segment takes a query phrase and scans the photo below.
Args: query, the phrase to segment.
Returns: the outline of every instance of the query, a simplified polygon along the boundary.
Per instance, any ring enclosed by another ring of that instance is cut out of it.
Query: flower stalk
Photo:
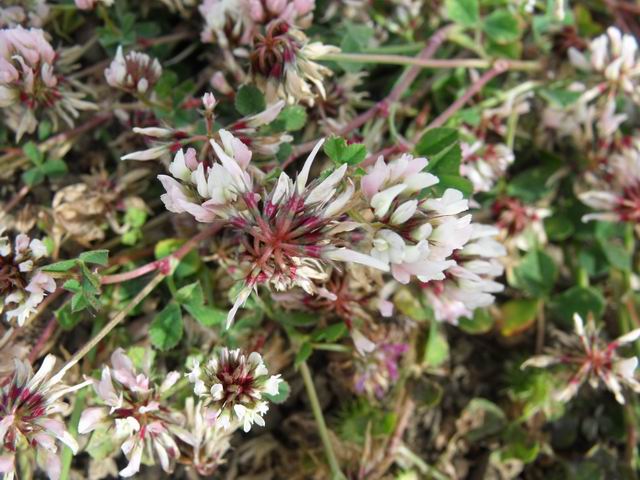
[[[330,468],[333,480],[342,480],[346,479],[340,468],[338,461],[332,446],[328,431],[312,378],[311,374],[306,362],[302,362],[300,366],[300,370],[310,402],[312,410],[325,451]]]

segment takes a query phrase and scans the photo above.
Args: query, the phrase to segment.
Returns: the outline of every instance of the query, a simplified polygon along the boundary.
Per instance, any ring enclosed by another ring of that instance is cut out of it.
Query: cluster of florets
[[[638,89],[638,77],[640,73],[640,62],[638,56],[638,45],[636,39],[630,34],[623,34],[617,27],[609,27],[605,33],[592,40],[589,45],[587,54],[581,52],[575,48],[570,48],[568,52],[571,61],[575,67],[586,72],[596,72],[604,76],[603,81],[583,94],[584,100],[588,100],[598,97],[601,93],[608,92],[611,97],[619,93],[625,93],[637,103],[640,103],[640,93]]]
[[[290,103],[302,102],[313,105],[318,94],[322,99],[326,97],[324,82],[325,77],[332,75],[332,70],[314,61],[324,55],[340,51],[337,47],[325,45],[319,42],[310,42],[302,31],[291,27],[285,22],[272,22],[267,28],[265,34],[258,34],[254,37],[252,50],[250,55],[251,69],[255,82],[265,93],[268,100],[283,99]]]
[[[59,417],[68,406],[62,401],[62,397],[85,386],[86,382],[70,388],[62,384],[61,374],[51,375],[57,359],[52,355],[48,355],[44,360],[39,370],[34,374],[30,364],[25,361],[16,360],[15,369],[11,378],[0,390],[0,473],[4,473],[4,478],[13,478],[15,474],[15,456],[22,449],[33,449],[37,453],[39,466],[46,472],[50,479],[57,480],[60,476],[61,469],[60,448],[58,441],[69,447],[74,454],[78,451],[78,444]]]
[[[204,405],[210,407],[215,413],[217,423],[224,429],[235,429],[241,426],[245,432],[249,432],[253,423],[264,427],[263,415],[268,411],[268,404],[263,395],[277,395],[281,380],[280,375],[270,376],[263,362],[261,355],[255,352],[246,357],[240,350],[230,350],[223,348],[218,355],[212,356],[203,366],[195,360],[192,370],[188,375],[189,381],[194,384],[194,393],[202,399]]]
[[[304,28],[308,27],[311,23],[315,6],[315,0],[204,0],[198,8],[205,21],[205,27],[201,34],[202,42],[216,42],[224,47],[243,45],[249,45],[255,34],[259,33],[260,27],[268,24],[273,21],[283,21],[289,24]]]
[[[162,74],[162,68],[158,60],[144,53],[132,51],[124,55],[121,45],[117,50],[116,56],[109,66],[105,71],[105,76],[107,83],[113,87],[121,89],[131,93],[143,95],[152,89]]]
[[[38,116],[41,111],[56,125],[58,118],[62,118],[68,125],[73,125],[73,119],[79,115],[78,110],[93,108],[92,104],[81,100],[82,95],[67,90],[61,81],[61,77],[56,70],[57,55],[45,37],[44,30],[32,28],[27,30],[19,26],[14,28],[0,30],[0,108],[6,108],[5,122],[15,132],[18,139],[25,133],[32,133],[38,125]]]
[[[200,474],[211,474],[223,461],[224,454],[229,447],[230,436],[239,426],[248,432],[253,423],[264,426],[263,414],[268,410],[268,403],[263,394],[277,394],[281,376],[270,376],[259,354],[254,352],[247,358],[237,350],[229,352],[225,348],[218,358],[214,357],[201,369],[197,361],[187,378],[194,384],[194,393],[203,399],[196,404],[188,397],[184,413],[172,407],[167,400],[181,375],[177,372],[169,372],[160,385],[152,383],[148,369],[140,373],[122,349],[118,349],[111,355],[111,367],[103,366],[100,380],[91,380],[100,406],[90,406],[83,411],[78,428],[79,434],[110,435],[114,445],[118,445],[128,460],[128,465],[118,473],[124,477],[131,477],[139,472],[141,464],[159,464],[165,472],[172,473],[178,461],[192,464]]]
[[[575,396],[581,386],[587,381],[593,388],[597,388],[601,382],[612,392],[619,403],[625,404],[624,387],[630,388],[634,393],[640,393],[640,383],[635,377],[634,373],[638,363],[638,356],[622,357],[617,353],[619,348],[632,343],[640,338],[640,329],[636,329],[608,343],[602,339],[593,319],[589,320],[585,326],[581,317],[575,313],[574,320],[576,338],[558,332],[559,342],[558,348],[544,355],[535,356],[523,364],[523,368],[528,367],[534,367],[543,368],[555,365],[564,366],[571,371],[565,387],[556,393],[556,398],[560,401],[567,401]]]
[[[598,212],[583,216],[584,221],[596,220],[629,222],[637,225],[640,221],[640,138],[628,138],[610,152],[605,161],[600,164],[598,171],[590,173],[587,178],[589,189],[579,193],[580,200]]]
[[[15,320],[19,326],[24,325],[28,318],[35,313],[37,307],[43,300],[47,293],[53,292],[56,288],[55,279],[35,267],[47,254],[47,250],[44,244],[38,239],[30,239],[24,234],[20,234],[15,237],[13,245],[8,237],[0,235],[0,314],[4,314],[5,320],[10,321]]]
[[[46,0],[5,0],[0,8],[0,28],[9,27],[15,27],[20,25],[41,28],[49,16],[51,8],[47,5]]]

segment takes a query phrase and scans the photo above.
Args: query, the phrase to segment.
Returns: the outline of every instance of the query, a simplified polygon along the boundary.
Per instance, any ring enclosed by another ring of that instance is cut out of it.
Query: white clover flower
[[[32,133],[38,125],[38,117],[41,112],[48,117],[57,129],[58,118],[62,118],[68,125],[73,126],[73,119],[79,116],[78,110],[92,109],[96,106],[81,99],[83,95],[69,91],[56,69],[57,59],[56,53],[46,39],[43,30],[34,28],[28,29],[18,27],[0,30],[0,108],[5,108],[5,123],[15,132],[18,140],[26,133]]]
[[[494,294],[503,291],[504,285],[493,280],[503,274],[504,269],[498,259],[506,255],[506,248],[494,238],[500,233],[497,228],[488,225],[472,224],[472,232],[470,240],[459,250],[455,252],[456,264],[445,270],[445,280],[428,282],[424,286],[424,290],[430,305],[433,309],[436,320],[457,324],[459,318],[464,316],[471,317],[475,309],[488,306],[494,303],[495,299]]]
[[[250,56],[252,72],[257,83],[263,88],[269,101],[283,99],[290,103],[303,102],[313,107],[316,96],[325,97],[324,78],[333,74],[331,70],[313,61],[324,55],[340,51],[337,47],[325,45],[318,42],[310,43],[304,33],[283,22],[272,22],[268,27],[265,35],[257,34],[254,39],[253,46]]]
[[[281,381],[280,375],[269,376],[268,371],[259,353],[253,352],[247,357],[239,350],[230,350],[223,348],[217,356],[212,356],[203,367],[195,362],[192,370],[187,376],[190,382],[194,384],[194,393],[202,399],[204,405],[212,409],[216,414],[215,423],[225,430],[242,427],[245,432],[249,431],[254,423],[260,426],[264,426],[263,416],[268,410],[268,403],[262,396],[266,394],[276,396]]]
[[[137,372],[132,362],[120,347],[111,356],[112,367],[103,366],[100,380],[92,380],[95,392],[104,406],[84,408],[77,428],[80,434],[87,434],[99,428],[112,428],[115,441],[121,445],[121,449],[128,460],[128,465],[118,473],[124,477],[130,477],[138,473],[144,454],[150,460],[157,460],[164,471],[171,473],[180,454],[176,439],[190,439],[189,433],[183,429],[184,417],[166,405],[161,396],[171,389],[180,376],[177,372],[170,372],[160,386],[152,384],[148,374]]]
[[[604,164],[604,172],[597,176],[590,189],[579,193],[578,197],[583,203],[598,211],[583,216],[583,221],[599,220],[604,221],[619,221],[640,224],[640,139],[634,138],[624,142],[609,155]]]
[[[373,235],[371,255],[376,258],[391,265],[391,272],[398,282],[407,284],[414,276],[424,282],[444,279],[444,271],[456,263],[450,257],[454,251],[460,249],[471,237],[471,215],[457,217],[468,208],[468,202],[459,191],[447,188],[442,197],[427,197],[418,201],[417,193],[437,184],[439,180],[434,174],[422,171],[429,165],[426,158],[415,158],[407,154],[387,164],[381,156],[361,179],[361,190],[377,221],[382,225]]]
[[[563,338],[563,343],[558,352],[532,357],[523,364],[521,368],[532,367],[543,368],[553,365],[564,365],[572,367],[574,372],[569,379],[565,388],[555,394],[558,401],[568,401],[574,396],[584,382],[588,381],[592,388],[597,388],[601,382],[613,393],[617,401],[621,404],[625,403],[623,387],[631,388],[635,393],[640,393],[640,383],[635,377],[635,370],[638,364],[638,358],[634,356],[626,358],[618,356],[618,347],[634,342],[640,338],[640,329],[634,330],[608,343],[602,340],[592,320],[588,321],[586,327],[580,315],[574,314],[574,327],[577,338]]]
[[[0,410],[0,473],[4,473],[4,478],[13,478],[15,471],[15,454],[19,446],[33,449],[37,452],[40,466],[52,480],[56,480],[60,477],[61,466],[59,441],[70,448],[75,455],[78,449],[78,443],[67,430],[63,421],[58,418],[58,414],[68,406],[60,399],[64,396],[89,384],[89,381],[70,387],[63,385],[59,374],[51,375],[57,359],[52,355],[46,355],[38,371],[34,374],[31,365],[25,361],[15,360],[15,368],[11,380],[0,389],[0,402],[2,406]]]
[[[28,318],[35,313],[37,307],[43,300],[47,293],[52,293],[56,288],[55,280],[50,276],[34,267],[47,253],[46,247],[39,239],[31,239],[24,234],[17,235],[13,247],[8,237],[2,235],[0,230],[0,314],[4,314],[4,318],[9,322],[14,319],[20,327],[24,325]]]
[[[104,73],[107,82],[110,86],[141,95],[145,94],[152,89],[162,74],[162,68],[158,60],[144,53],[132,51],[124,55],[122,46],[118,46],[116,56]]]
[[[586,100],[599,95],[609,88],[614,95],[620,91],[630,96],[636,103],[640,103],[640,93],[638,79],[640,72],[640,63],[638,55],[638,45],[634,35],[624,34],[616,27],[609,27],[606,32],[591,41],[588,48],[588,53],[583,53],[574,48],[570,48],[568,52],[569,58],[575,67],[583,71],[600,73],[604,78],[603,84],[597,85],[583,95]]]

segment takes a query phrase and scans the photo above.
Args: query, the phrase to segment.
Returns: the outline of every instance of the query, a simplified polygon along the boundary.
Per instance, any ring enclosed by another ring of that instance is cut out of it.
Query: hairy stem
[[[172,260],[179,260],[191,251],[202,240],[217,233],[223,226],[220,224],[214,224],[186,242],[180,248],[170,255],[161,259],[146,264],[131,271],[112,275],[106,275],[101,278],[102,285],[125,282],[139,277],[151,272],[158,270],[168,272]]]
[[[318,60],[359,63],[368,63],[402,65],[417,66],[423,68],[439,69],[466,68],[491,69],[496,64],[500,62],[508,64],[508,69],[516,71],[536,71],[542,69],[542,63],[534,61],[526,61],[499,59],[494,61],[482,59],[427,59],[423,58],[389,54],[340,53],[332,53],[321,56]]]
[[[326,424],[323,415],[322,411],[309,369],[305,361],[300,364],[300,370],[310,402],[312,410],[325,451],[330,468],[333,480],[341,480],[346,478],[340,469],[338,461],[333,449]]]
[[[139,304],[162,282],[165,277],[163,273],[158,273],[131,301],[126,307],[115,316],[101,329],[99,333],[83,346],[80,350],[76,352],[54,377],[59,381],[69,369],[75,365],[101,341],[119,324],[123,321],[130,312]]]
[[[468,88],[466,92],[453,103],[435,119],[428,125],[427,130],[440,127],[459,110],[491,80],[509,69],[509,62],[500,60],[491,69],[486,72],[475,82]]]

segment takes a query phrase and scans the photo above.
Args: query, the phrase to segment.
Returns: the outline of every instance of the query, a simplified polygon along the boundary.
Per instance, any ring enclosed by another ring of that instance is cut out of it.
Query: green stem
[[[446,68],[469,68],[488,69],[492,68],[497,61],[501,61],[506,64],[508,70],[533,71],[541,70],[542,66],[539,62],[533,61],[505,60],[463,59],[428,59],[389,54],[336,53],[332,53],[321,56],[319,60],[330,61],[360,63],[388,64],[397,65],[410,65],[433,69]]]
[[[322,411],[309,369],[305,361],[300,364],[300,370],[310,402],[312,410],[325,451],[330,468],[333,480],[347,480],[340,468],[338,461],[333,449],[326,424],[323,415]]]

